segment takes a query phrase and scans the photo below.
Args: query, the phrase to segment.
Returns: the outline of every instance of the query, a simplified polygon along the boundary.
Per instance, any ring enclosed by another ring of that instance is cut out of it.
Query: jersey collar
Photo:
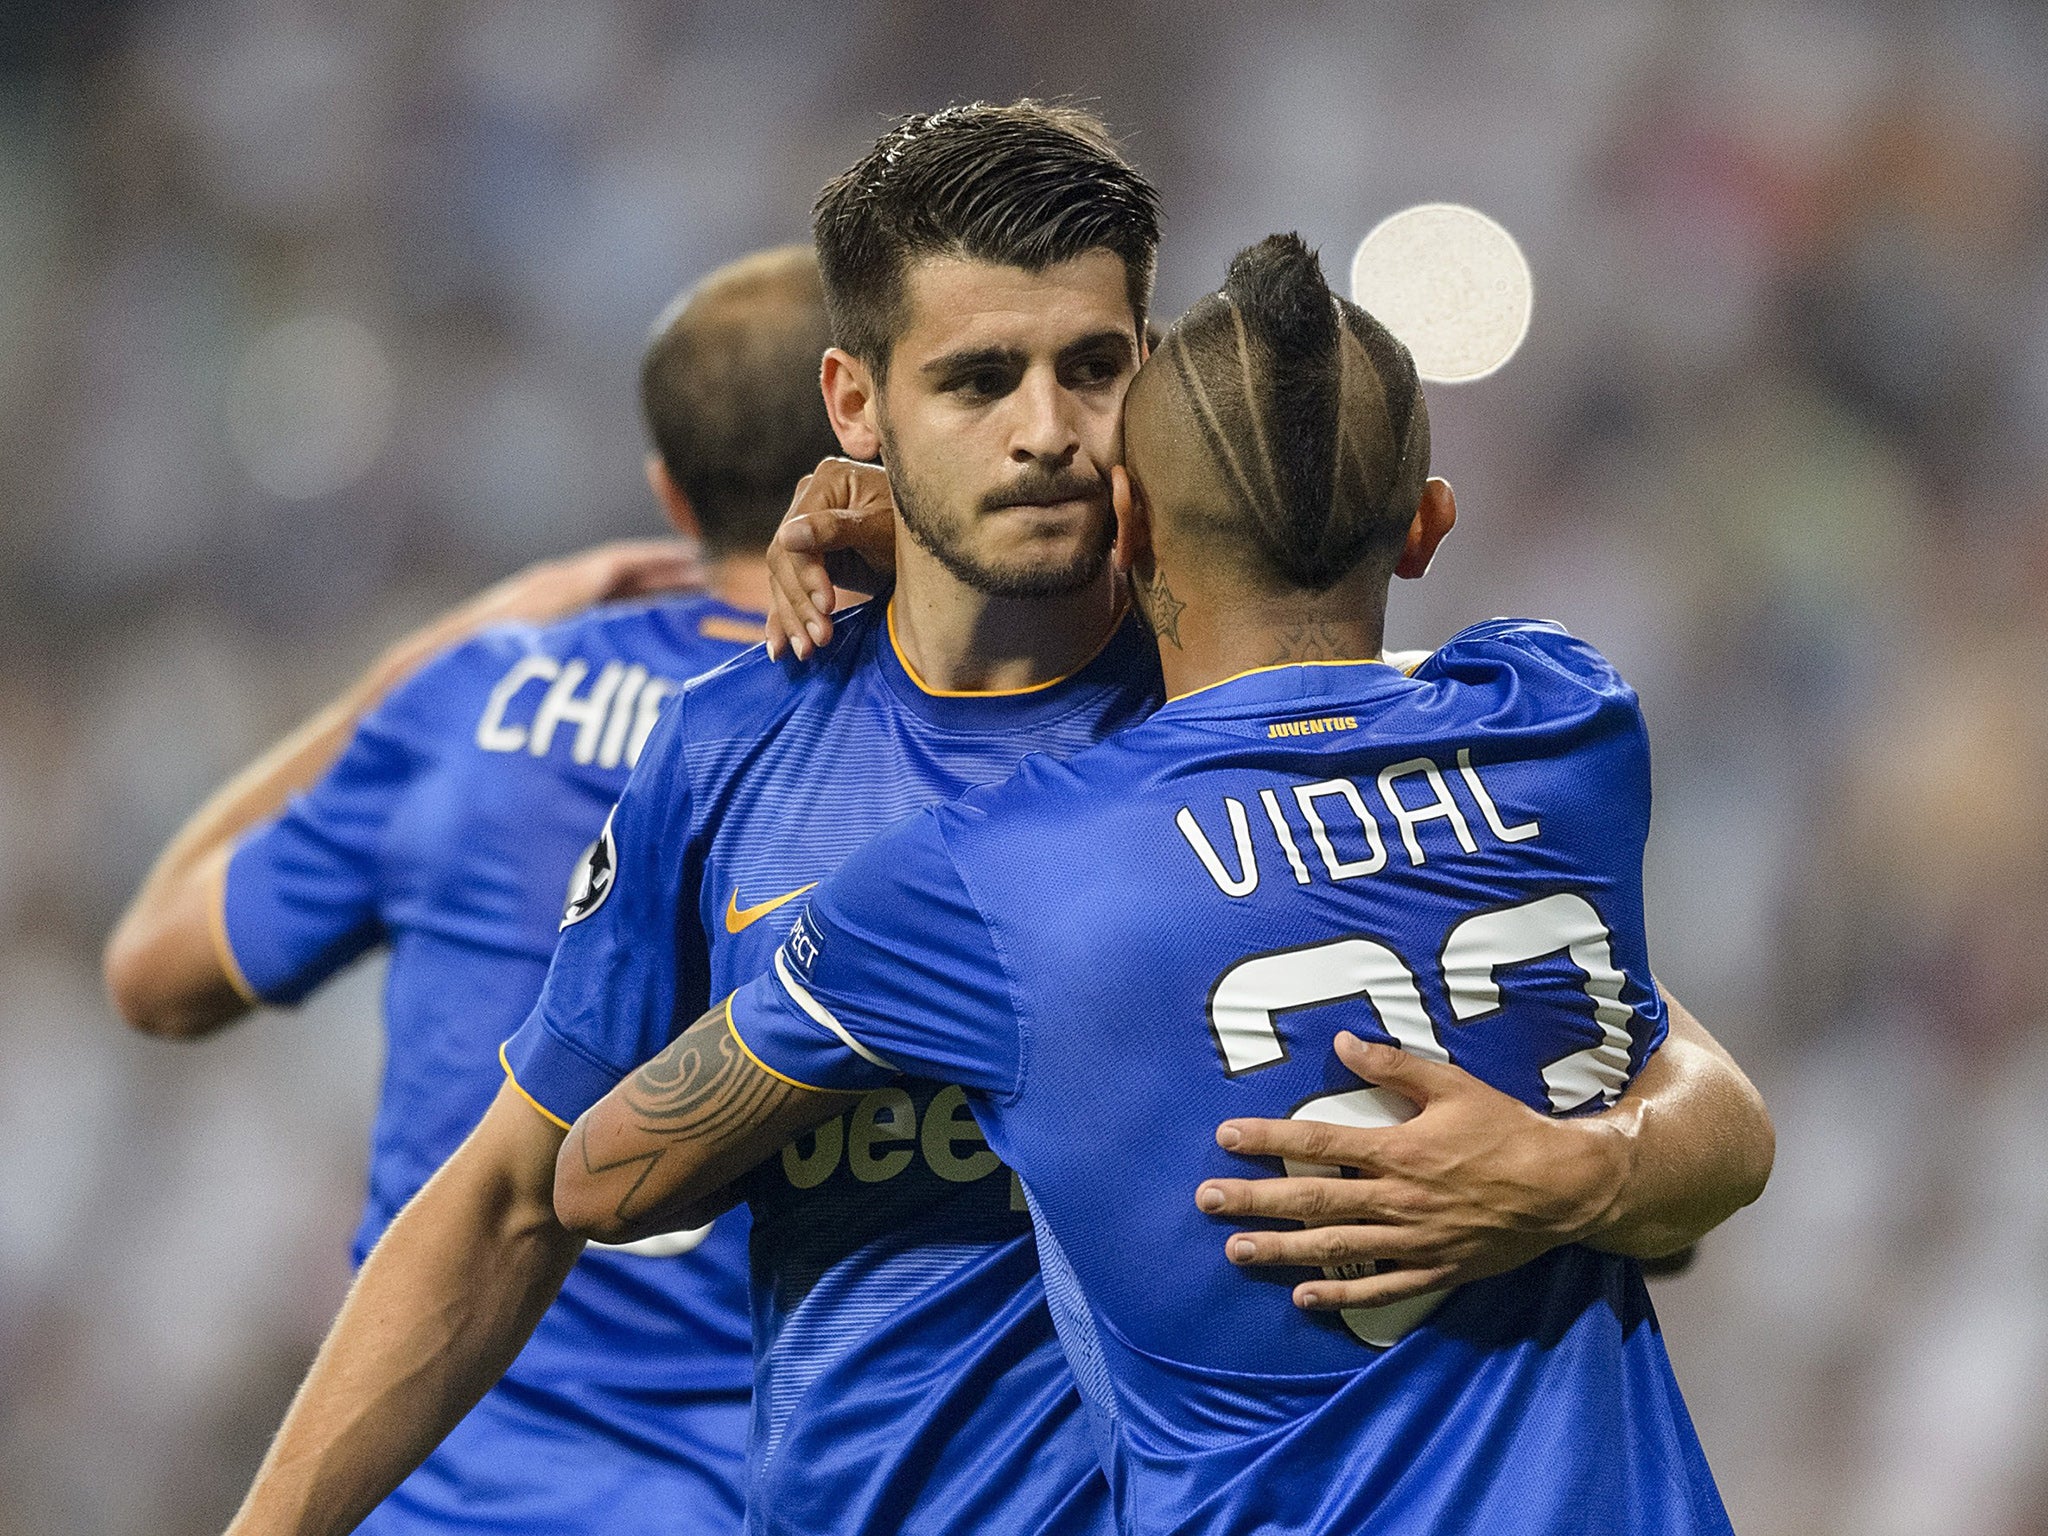
[[[1320,700],[1357,701],[1399,691],[1410,680],[1404,671],[1377,659],[1289,662],[1253,668],[1169,699],[1160,712],[1183,718],[1265,712],[1277,706],[1314,703]]]
[[[1156,688],[1156,656],[1149,638],[1128,611],[1089,661],[1062,677],[1019,689],[980,691],[935,690],[915,673],[896,643],[892,597],[884,599],[884,622],[873,626],[875,663],[893,692],[912,713],[945,728],[973,731],[1006,728],[1061,715],[1107,688],[1130,687],[1135,679],[1149,679]]]

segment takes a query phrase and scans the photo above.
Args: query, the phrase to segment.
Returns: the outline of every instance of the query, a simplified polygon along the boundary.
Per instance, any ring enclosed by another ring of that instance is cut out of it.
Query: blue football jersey
[[[343,754],[319,783],[238,843],[229,867],[224,912],[226,950],[251,990],[269,1002],[292,1003],[373,945],[389,946],[386,1064],[371,1148],[368,1203],[353,1246],[358,1263],[396,1213],[477,1124],[503,1082],[494,1053],[537,998],[561,923],[572,870],[605,821],[647,739],[685,681],[746,649],[762,621],[707,597],[608,606],[546,628],[515,624],[490,630],[432,660],[361,721]],[[466,1529],[681,1532],[738,1530],[751,1368],[742,1211],[721,1218],[692,1252],[588,1250],[503,1382],[363,1529],[380,1532]]]
[[[1108,1530],[1108,1498],[1085,1416],[1048,1316],[1022,1190],[989,1150],[959,1088],[940,1081],[891,1081],[749,1178],[756,1370],[747,1509],[754,1532],[1089,1533]],[[1156,655],[1141,630],[1127,621],[1089,665],[1053,684],[1009,693],[945,694],[925,688],[896,650],[884,601],[840,617],[832,644],[806,665],[753,655],[689,686],[659,725],[609,827],[613,876],[598,901],[565,931],[538,1007],[505,1050],[515,1081],[553,1114],[572,1120],[723,996],[768,967],[808,891],[879,830],[911,812],[1005,776],[1032,750],[1072,754],[1153,708],[1159,698]]]
[[[1641,868],[1649,817],[1649,753],[1636,697],[1595,652],[1550,625],[1500,620],[1466,630],[1409,674],[1372,661],[1263,668],[1176,700],[1113,740],[1064,762],[1034,757],[1010,781],[915,817],[871,843],[814,893],[770,969],[729,1000],[731,1029],[767,1068],[809,1086],[878,1091],[907,1074],[960,1083],[991,1144],[1028,1189],[1053,1313],[1092,1413],[1125,1532],[1724,1533],[1727,1522],[1675,1382],[1637,1264],[1574,1245],[1447,1295],[1333,1315],[1302,1312],[1289,1299],[1300,1272],[1238,1270],[1223,1255],[1230,1222],[1196,1209],[1199,1181],[1254,1171],[1215,1144],[1216,1125],[1239,1115],[1390,1125],[1413,1111],[1393,1093],[1358,1085],[1330,1049],[1344,1027],[1465,1068],[1536,1109],[1563,1115],[1611,1103],[1661,1039],[1666,1021],[1645,951]]]

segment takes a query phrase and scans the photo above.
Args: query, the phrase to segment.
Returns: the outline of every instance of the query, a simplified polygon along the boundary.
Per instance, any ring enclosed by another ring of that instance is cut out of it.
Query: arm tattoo
[[[639,1174],[621,1195],[614,1213],[624,1222],[644,1221],[663,1207],[664,1201],[638,1199],[642,1189],[671,1152],[686,1148],[697,1161],[725,1150],[773,1115],[801,1091],[755,1068],[746,1058],[721,1012],[689,1029],[660,1054],[639,1068],[621,1087],[621,1100],[638,1135],[637,1150],[609,1162],[594,1161],[583,1120],[573,1128],[584,1170],[594,1177],[639,1165]]]

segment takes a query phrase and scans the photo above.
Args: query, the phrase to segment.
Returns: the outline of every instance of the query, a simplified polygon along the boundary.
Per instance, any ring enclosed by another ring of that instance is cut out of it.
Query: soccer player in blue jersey
[[[820,198],[816,238],[837,340],[821,371],[828,411],[849,454],[882,457],[901,512],[894,593],[843,618],[831,646],[807,665],[754,653],[687,687],[657,727],[609,826],[604,894],[566,927],[540,1003],[503,1051],[511,1077],[483,1121],[370,1258],[245,1507],[242,1531],[339,1531],[432,1444],[508,1358],[582,1241],[555,1218],[552,1169],[569,1122],[726,992],[768,968],[812,885],[898,816],[1007,775],[1030,751],[1078,752],[1159,702],[1159,668],[1150,643],[1130,626],[1107,556],[1113,532],[1108,490],[1123,396],[1137,367],[1157,229],[1153,193],[1086,114],[1023,103],[907,118]],[[958,1087],[929,1079],[892,1085],[774,1158],[739,1189],[752,1207],[756,1383],[747,1504],[757,1531],[1107,1532],[1114,1524],[1092,1436],[1047,1311],[1021,1188],[988,1149]],[[1502,1181],[1503,1157],[1461,1142],[1440,1187],[1463,1193],[1544,1186],[1574,1145],[1613,1142],[1633,1150],[1598,1190],[1602,1213],[1667,1213],[1685,1186],[1729,1183],[1725,1144],[1687,1135],[1726,1107],[1696,1079],[1656,1085],[1660,1113],[1629,1132],[1556,1126],[1496,1094],[1518,1118],[1480,1110],[1490,1143],[1544,1166],[1534,1181]],[[1517,1222],[1496,1212],[1458,1230],[1488,1254]],[[847,479],[844,462],[821,467],[798,504]],[[702,1221],[696,1208],[665,1210],[646,1231]],[[1374,1257],[1340,1232],[1331,1261]],[[1529,1222],[1553,1243],[1584,1228]],[[460,1245],[436,1237],[443,1217],[468,1235]]]
[[[664,592],[700,569],[673,540],[610,548],[526,572],[396,648],[363,682],[231,783],[190,821],[148,880],[108,946],[107,975],[121,1012],[152,1034],[204,1035],[258,1005],[292,1005],[372,945],[388,946],[387,1065],[372,1145],[368,1203],[353,1246],[359,1264],[398,1212],[482,1117],[502,1079],[494,1051],[533,1006],[563,917],[564,893],[662,712],[684,682],[758,641],[765,594],[761,551],[797,477],[833,445],[816,390],[816,360],[829,338],[814,256],[798,246],[754,255],[710,275],[661,319],[641,365],[651,488],[680,530],[699,536],[709,562],[710,596]],[[583,1258],[500,1385],[362,1526],[374,1532],[724,1532],[738,1530],[750,1370],[743,1213],[709,1229]],[[583,859],[571,919],[606,899],[602,854]]]
[[[1369,1032],[1428,1062],[1455,1062],[1536,1111],[1559,1116],[1611,1104],[1665,1034],[1665,1009],[1647,965],[1640,882],[1650,800],[1646,737],[1634,695],[1596,652],[1551,625],[1499,619],[1465,630],[1407,674],[1379,660],[1388,576],[1420,574],[1455,517],[1448,485],[1428,478],[1428,420],[1411,359],[1375,320],[1331,295],[1312,253],[1290,235],[1242,252],[1223,287],[1182,319],[1129,393],[1125,467],[1115,471],[1120,561],[1159,646],[1168,703],[1089,752],[1031,758],[1009,781],[915,816],[865,846],[820,883],[764,973],[582,1116],[562,1150],[556,1204],[581,1225],[630,1229],[719,1189],[751,1158],[835,1114],[879,1125],[917,1079],[959,1083],[994,1152],[1023,1178],[1061,1338],[1088,1403],[1124,1532],[1725,1532],[1728,1528],[1633,1261],[1571,1245],[1493,1279],[1385,1305],[1314,1314],[1230,1266],[1219,1226],[1189,1199],[1190,1176],[1231,1170],[1214,1127],[1238,1114],[1391,1125],[1408,1109],[1386,1090],[1349,1083],[1327,1047]]]

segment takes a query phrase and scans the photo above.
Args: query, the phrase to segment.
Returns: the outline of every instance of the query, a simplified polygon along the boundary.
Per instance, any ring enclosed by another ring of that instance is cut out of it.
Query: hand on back
[[[1219,1127],[1218,1143],[1241,1156],[1287,1158],[1356,1175],[1208,1180],[1196,1194],[1199,1207],[1212,1215],[1300,1220],[1302,1231],[1238,1231],[1226,1240],[1231,1261],[1249,1266],[1324,1267],[1338,1272],[1295,1287],[1296,1304],[1313,1309],[1382,1305],[1503,1272],[1593,1231],[1626,1176],[1627,1143],[1596,1119],[1558,1120],[1543,1116],[1456,1066],[1428,1061],[1342,1032],[1334,1047],[1343,1064],[1363,1080],[1391,1088],[1419,1106],[1415,1117],[1397,1126],[1363,1129],[1308,1120],[1238,1119]]]

